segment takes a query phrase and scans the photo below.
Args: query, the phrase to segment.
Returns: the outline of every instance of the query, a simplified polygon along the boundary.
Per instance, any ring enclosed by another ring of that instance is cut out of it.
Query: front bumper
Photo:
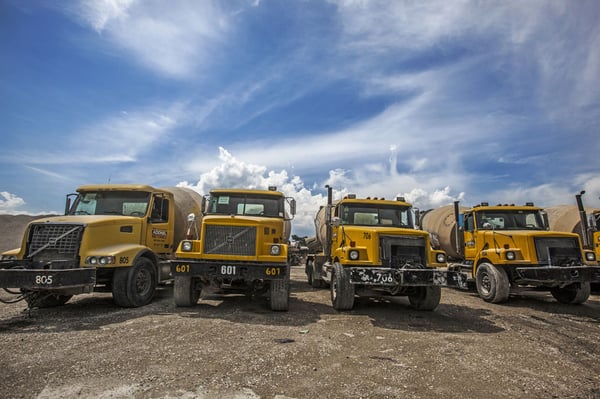
[[[551,266],[544,266],[542,267],[517,267],[516,272],[519,283],[538,284],[551,285],[577,283],[587,282],[594,283],[600,282],[600,267],[592,266],[571,266],[567,267]]]
[[[83,292],[91,292],[96,282],[96,268],[79,268],[57,269],[46,268],[42,269],[38,268],[33,268],[31,264],[14,261],[5,262],[0,262],[0,288],[15,288],[38,291],[43,290],[62,290],[74,288],[81,288]]]
[[[350,273],[350,282],[354,284],[392,287],[399,286],[403,287],[408,286],[440,286],[467,289],[467,282],[468,274],[463,272],[434,269],[402,269],[380,268],[365,268],[349,267]]]
[[[171,260],[171,271],[174,276],[181,275],[187,275],[206,278],[210,279],[215,278],[250,281],[259,280],[280,280],[287,279],[289,275],[289,265],[285,263],[239,262],[241,261],[212,261],[192,259],[188,260]]]

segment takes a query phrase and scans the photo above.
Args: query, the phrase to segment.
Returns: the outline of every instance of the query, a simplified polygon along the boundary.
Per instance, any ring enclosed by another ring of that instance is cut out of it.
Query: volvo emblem
[[[231,236],[227,236],[226,239],[226,243],[230,245],[233,244],[234,238]]]

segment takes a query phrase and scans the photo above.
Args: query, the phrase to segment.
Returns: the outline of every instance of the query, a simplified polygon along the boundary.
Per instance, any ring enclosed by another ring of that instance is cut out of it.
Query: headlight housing
[[[439,263],[446,263],[446,255],[443,253],[437,253],[436,256],[436,262]]]
[[[113,256],[90,256],[86,258],[86,264],[95,265],[102,265],[115,264],[115,257]]]
[[[272,245],[270,248],[270,255],[275,256],[276,256],[280,255],[281,251],[281,249],[279,245]]]
[[[595,261],[596,259],[595,253],[593,252],[586,252],[585,256],[587,261]]]
[[[355,261],[359,259],[359,251],[357,250],[350,250],[349,253],[349,259]]]
[[[192,243],[191,241],[183,240],[181,244],[181,250],[184,252],[191,252],[192,250]]]
[[[516,256],[514,251],[506,251],[505,256],[507,260],[511,261],[516,259]]]
[[[17,260],[17,256],[13,255],[0,255],[0,260]]]

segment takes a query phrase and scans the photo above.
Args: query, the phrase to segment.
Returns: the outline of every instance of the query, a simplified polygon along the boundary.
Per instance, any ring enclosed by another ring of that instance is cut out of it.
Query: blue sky
[[[121,0],[59,2],[2,0],[0,10],[0,214],[62,212],[65,195],[84,183],[144,183],[156,186],[188,185],[205,194],[212,187],[265,187],[272,183],[299,201],[294,233],[312,235],[314,214],[325,201],[324,185],[333,185],[336,197],[346,193],[391,198],[402,194],[422,209],[445,205],[459,198],[465,206],[483,201],[521,203],[532,201],[544,206],[574,202],[574,194],[585,188],[587,205],[600,207],[600,23],[600,2],[594,0],[462,1],[281,1],[151,1]]]

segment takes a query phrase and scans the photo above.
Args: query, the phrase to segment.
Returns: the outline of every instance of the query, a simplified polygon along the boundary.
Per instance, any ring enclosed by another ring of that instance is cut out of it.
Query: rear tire
[[[585,282],[583,283],[577,283],[571,284],[563,288],[554,287],[550,291],[553,297],[559,302],[565,304],[579,304],[583,303],[587,301],[590,295],[591,291],[590,282]]]
[[[415,287],[415,293],[408,295],[408,297],[410,304],[414,309],[421,310],[431,311],[437,308],[440,302],[441,298],[441,287],[437,286],[426,286],[422,287]]]
[[[490,263],[483,263],[478,266],[476,274],[476,285],[479,296],[487,302],[496,303],[504,302],[508,300],[510,288],[510,284],[505,270]]]
[[[324,283],[320,276],[320,273],[317,273],[317,272],[314,261],[311,260],[307,262],[307,269],[308,281],[309,285],[310,285],[315,288],[322,288],[324,285]]]
[[[349,274],[342,266],[342,265],[336,262],[334,266],[333,274],[331,282],[331,299],[334,309],[339,310],[352,310],[354,303],[354,296],[355,292],[354,285],[351,284]]]
[[[118,306],[127,307],[136,307],[143,306],[151,302],[155,292],[157,284],[156,270],[153,264],[148,258],[140,257],[135,262],[133,266],[115,269],[113,277],[112,292],[114,301]]]
[[[195,283],[191,276],[187,275],[176,275],[174,278],[174,302],[177,307],[188,307],[196,305],[199,299],[201,292],[200,290],[196,290]]]

